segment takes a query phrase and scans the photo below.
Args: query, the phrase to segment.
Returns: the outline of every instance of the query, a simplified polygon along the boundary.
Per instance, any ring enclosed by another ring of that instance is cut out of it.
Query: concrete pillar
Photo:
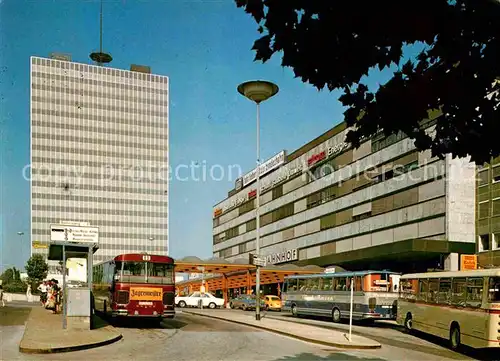
[[[451,253],[445,258],[444,263],[444,270],[447,271],[458,271],[459,269],[459,254],[457,253]]]
[[[252,277],[250,272],[248,269],[247,274],[247,286],[246,288],[247,294],[252,294]]]
[[[227,277],[224,273],[222,276],[222,290],[224,302],[224,308],[226,308],[227,307],[228,297]]]

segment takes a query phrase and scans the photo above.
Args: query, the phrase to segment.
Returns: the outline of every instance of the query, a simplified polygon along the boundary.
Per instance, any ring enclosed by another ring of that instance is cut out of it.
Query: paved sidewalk
[[[27,321],[24,334],[19,346],[19,350],[24,353],[49,353],[74,351],[103,346],[112,343],[121,339],[122,335],[113,327],[106,323],[98,317],[94,315],[94,320],[95,328],[91,330],[64,330],[62,327],[62,315],[56,315],[40,306],[32,309]]]
[[[369,349],[380,348],[381,344],[368,338],[353,334],[351,342],[348,339],[348,334],[339,331],[308,325],[300,324],[274,319],[268,319],[264,317],[259,321],[255,320],[254,313],[246,313],[226,312],[222,310],[183,309],[181,312],[218,319],[259,328],[280,334],[299,339],[303,341],[339,348],[356,349]]]

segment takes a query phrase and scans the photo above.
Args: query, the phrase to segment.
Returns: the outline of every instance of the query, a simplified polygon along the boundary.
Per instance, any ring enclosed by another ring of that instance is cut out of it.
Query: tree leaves
[[[264,36],[254,42],[255,60],[265,62],[278,52],[282,54],[282,65],[293,69],[295,76],[319,89],[343,89],[344,93],[339,99],[348,109],[344,112],[346,124],[355,128],[346,137],[356,147],[360,141],[381,131],[387,135],[403,132],[414,139],[419,149],[431,149],[436,156],[451,153],[455,156],[471,155],[472,159],[481,163],[500,154],[500,142],[495,141],[499,130],[499,94],[491,95],[500,86],[495,82],[500,73],[500,28],[497,20],[500,16],[500,3],[490,0],[423,0],[409,9],[407,4],[394,1],[383,2],[304,0],[236,0],[237,5],[253,16]],[[373,94],[360,80],[372,68],[384,69],[392,64],[398,65],[399,71]],[[404,46],[416,43],[426,44],[425,48],[410,61],[401,64]],[[439,110],[434,139],[420,128],[421,121]]]
[[[48,269],[48,265],[43,256],[39,254],[34,254],[27,262],[25,267],[30,283],[39,282],[43,280],[47,277]]]

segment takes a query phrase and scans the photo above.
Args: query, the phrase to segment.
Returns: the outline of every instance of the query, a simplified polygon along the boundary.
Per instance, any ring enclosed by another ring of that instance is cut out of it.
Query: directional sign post
[[[99,227],[83,226],[78,226],[59,224],[61,225],[51,224],[51,242],[64,242],[87,243],[91,243],[98,244],[99,234]]]
[[[265,267],[266,265],[266,258],[262,257],[255,257],[254,259],[254,263],[256,266]]]
[[[249,262],[252,266],[253,265],[261,267],[265,267],[267,263],[266,258],[267,257],[259,257],[258,255],[254,254],[249,254]]]

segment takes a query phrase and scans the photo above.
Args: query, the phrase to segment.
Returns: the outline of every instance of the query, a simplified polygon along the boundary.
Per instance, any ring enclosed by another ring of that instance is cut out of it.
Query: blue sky
[[[231,0],[211,1],[163,0],[137,1],[104,0],[104,48],[114,56],[113,67],[128,69],[131,63],[149,65],[155,73],[170,76],[170,167],[193,162],[210,166],[218,164],[227,169],[228,165],[239,164],[245,173],[255,165],[255,106],[238,94],[236,88],[239,83],[251,79],[264,79],[276,82],[280,88],[280,93],[261,107],[261,153],[264,160],[284,149],[292,151],[340,122],[343,110],[337,99],[338,93],[321,92],[293,77],[292,70],[281,68],[279,57],[265,64],[253,62],[254,53],[250,49],[258,35],[254,21]],[[23,266],[30,253],[29,183],[23,180],[22,168],[29,163],[29,59],[30,55],[47,56],[53,51],[70,53],[74,61],[90,63],[88,54],[99,47],[99,1],[52,1],[0,0],[0,100],[1,151],[0,168],[1,185],[0,230],[0,264]],[[226,181],[179,181],[173,180],[170,187],[170,252],[173,257],[196,255],[203,258],[212,256],[212,206],[224,198],[235,182],[226,177]],[[370,83],[374,85],[387,79],[388,72],[370,76]],[[19,231],[25,232],[24,236],[17,235]]]

